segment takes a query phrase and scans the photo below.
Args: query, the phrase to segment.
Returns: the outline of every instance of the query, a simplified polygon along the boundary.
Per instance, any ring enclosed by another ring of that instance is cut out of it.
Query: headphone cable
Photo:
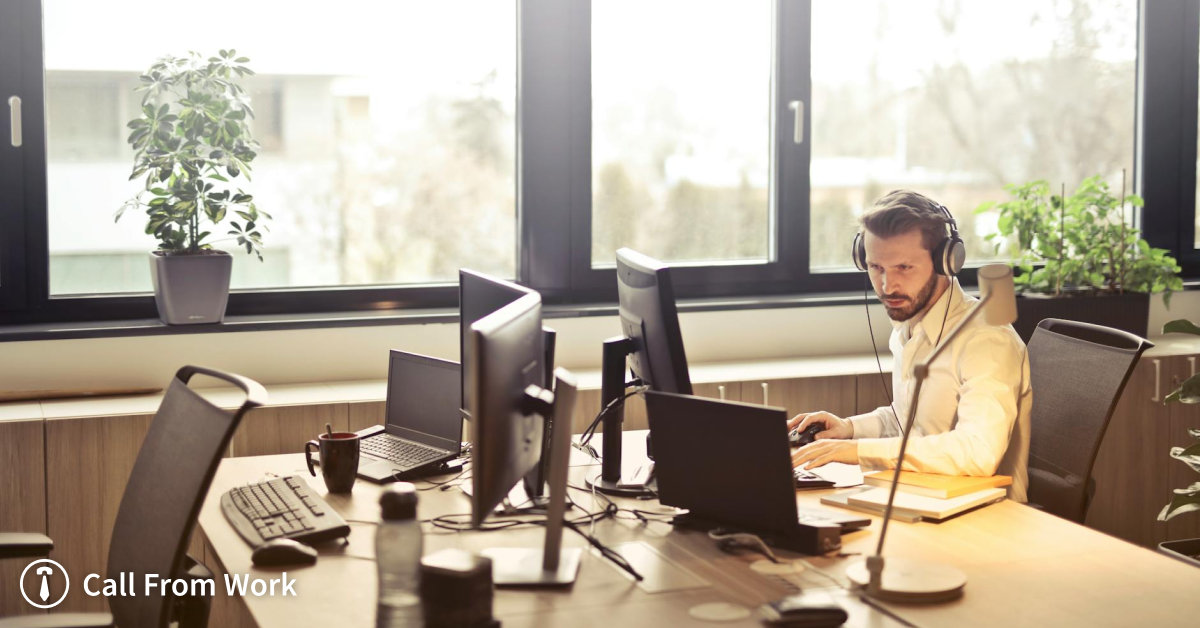
[[[897,424],[898,429],[898,433],[902,435],[903,429],[898,415],[894,407],[892,396],[888,388],[886,379],[882,370],[881,361],[873,331],[873,325],[870,317],[868,290],[870,286],[869,272],[864,275],[864,307],[869,329],[869,333],[871,340],[883,389]]]

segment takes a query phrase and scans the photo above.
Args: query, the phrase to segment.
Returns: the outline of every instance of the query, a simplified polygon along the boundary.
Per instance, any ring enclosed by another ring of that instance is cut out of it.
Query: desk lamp
[[[987,324],[993,326],[1009,325],[1017,319],[1012,270],[1005,264],[989,264],[981,267],[978,271],[981,299],[951,331],[944,341],[923,362],[913,366],[915,385],[897,462],[875,555],[852,565],[847,570],[847,577],[856,584],[865,587],[867,596],[886,601],[899,602],[936,602],[954,599],[961,595],[967,579],[965,573],[952,566],[906,558],[889,558],[885,564],[882,552],[907,445],[915,419],[921,387],[929,372],[929,366],[975,317],[982,313]]]

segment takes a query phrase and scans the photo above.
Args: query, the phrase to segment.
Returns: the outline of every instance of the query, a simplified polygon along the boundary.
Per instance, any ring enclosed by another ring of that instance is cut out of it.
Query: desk
[[[952,564],[964,570],[970,578],[963,599],[932,606],[887,606],[887,611],[917,626],[1110,626],[1179,625],[1200,616],[1200,570],[1161,555],[1007,500],[941,524],[892,522],[885,555],[916,557]],[[713,588],[648,595],[606,561],[586,552],[576,584],[567,590],[497,590],[494,611],[505,626],[650,626],[698,624],[686,614],[690,607],[710,601],[729,601],[752,608],[792,592],[790,583],[753,572],[749,567],[759,556],[721,554],[702,533],[675,531],[667,524],[606,519],[596,525],[595,535],[608,544],[640,540],[713,583]],[[371,557],[374,525],[353,523],[349,546],[324,548],[316,566],[288,569],[298,595],[294,598],[245,597],[246,608],[259,626],[328,626],[350,628],[374,626],[375,568],[373,562],[338,554]],[[261,578],[279,577],[277,571],[256,569],[250,563],[251,550],[220,513],[219,496],[234,486],[272,474],[305,473],[302,454],[223,459],[199,519],[221,572]],[[809,558],[810,567],[791,582],[810,590],[825,588],[852,614],[847,626],[899,626],[903,625],[833,586],[828,576],[849,587],[843,572],[850,558]],[[426,527],[426,553],[449,547],[475,550],[497,546],[540,546],[543,532],[539,527],[487,533],[443,533]],[[377,521],[380,486],[360,481],[350,495],[328,495],[320,478],[305,477],[346,520]],[[421,519],[471,510],[466,496],[456,489],[421,491],[419,513]],[[879,528],[878,518],[868,529],[842,537],[847,552],[873,552]],[[598,471],[597,465],[571,467],[570,484],[583,487],[585,475]],[[798,504],[818,508],[821,491],[797,492]],[[617,500],[620,505],[648,510],[661,509],[655,501]],[[580,507],[590,508],[591,496],[586,490],[571,490],[572,497]],[[567,530],[563,539],[566,546],[587,547],[583,538]],[[631,454],[644,433],[626,433]],[[761,626],[756,616],[728,626]]]

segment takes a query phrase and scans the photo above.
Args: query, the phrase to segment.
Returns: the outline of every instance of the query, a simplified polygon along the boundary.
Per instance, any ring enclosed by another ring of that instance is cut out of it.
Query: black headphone
[[[959,234],[955,220],[946,207],[935,203],[937,208],[945,215],[949,233],[948,237],[942,240],[931,252],[936,274],[951,277],[956,276],[962,269],[965,263],[966,253],[965,245]],[[867,263],[863,231],[855,234],[851,252],[855,266],[859,270],[864,272],[870,270]]]

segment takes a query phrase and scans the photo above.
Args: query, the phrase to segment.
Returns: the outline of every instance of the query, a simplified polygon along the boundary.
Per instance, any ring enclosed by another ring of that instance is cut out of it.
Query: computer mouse
[[[318,553],[313,548],[290,539],[275,539],[266,542],[254,549],[252,556],[252,561],[255,566],[264,567],[310,565],[316,562]]]
[[[801,433],[798,429],[792,430],[789,434],[789,444],[793,447],[802,447],[814,441],[818,432],[824,431],[824,425],[820,423],[813,423]]]

